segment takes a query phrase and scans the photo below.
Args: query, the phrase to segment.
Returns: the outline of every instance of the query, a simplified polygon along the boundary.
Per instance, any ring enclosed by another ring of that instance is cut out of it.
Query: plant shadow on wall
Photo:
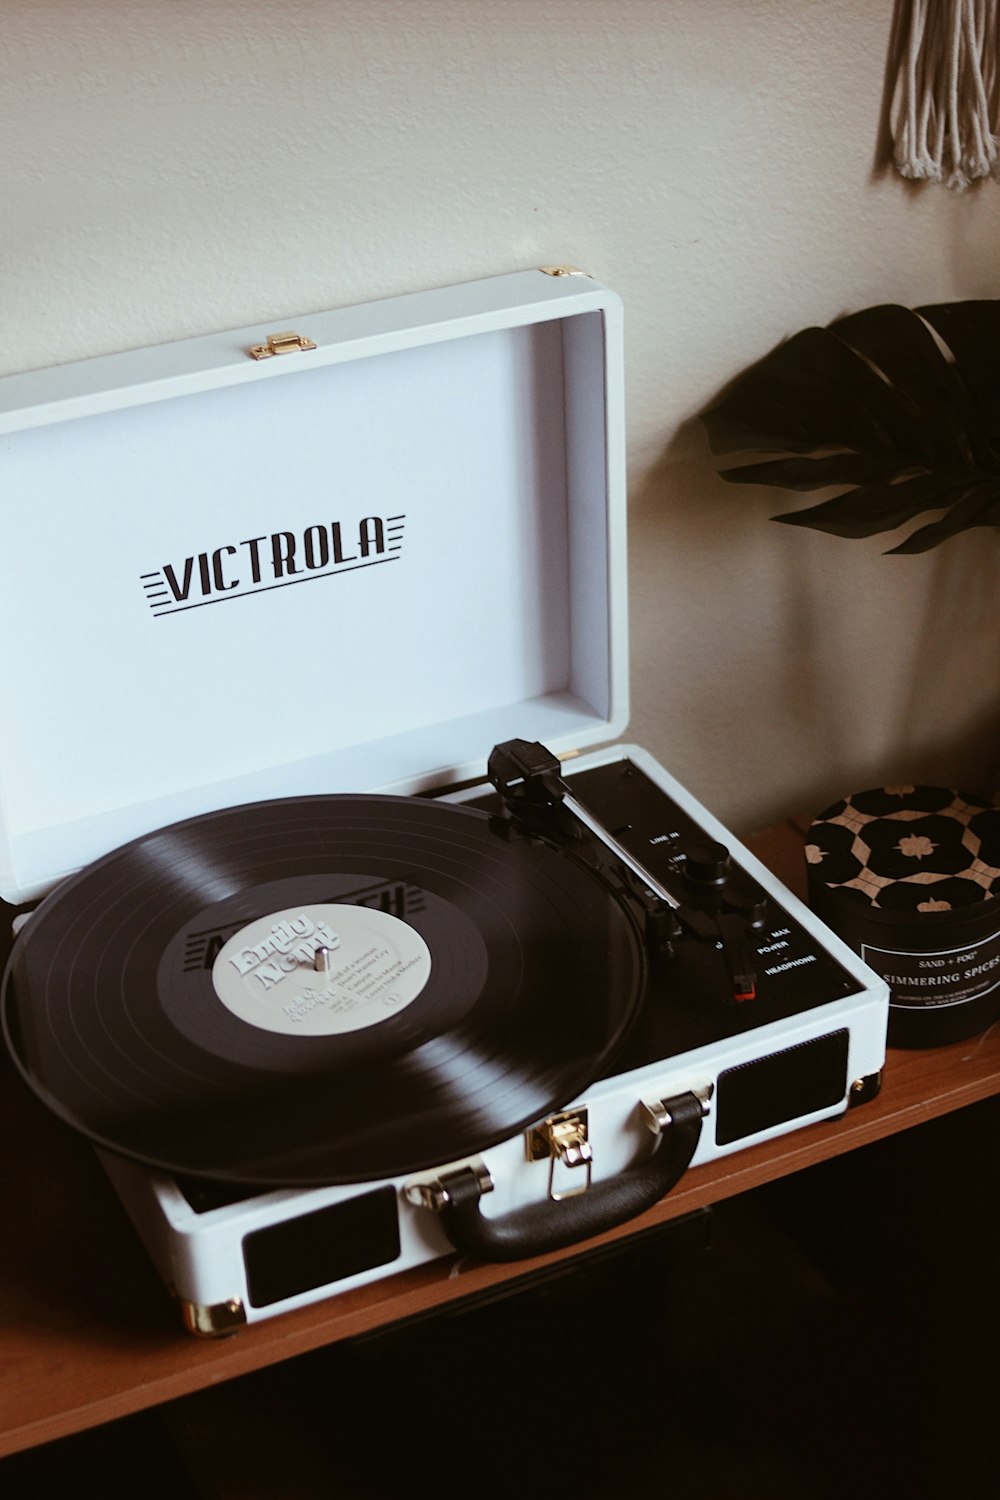
[[[1000,522],[1000,302],[972,301],[911,309],[894,305],[876,306],[793,335],[736,378],[701,417],[714,457],[743,460],[719,469],[730,483],[784,488],[801,492],[833,490],[816,504],[772,518],[790,526],[810,528],[842,538],[868,538],[884,533],[899,534],[889,552],[900,556],[928,552],[962,533],[982,528],[985,547],[976,559],[989,600],[994,598]],[[952,658],[959,660],[966,599],[952,598],[945,621],[935,620],[934,631],[953,630]],[[994,726],[985,764],[995,767],[1000,755]],[[969,609],[969,618],[983,620],[983,609]],[[995,607],[987,605],[986,618],[996,619]]]
[[[688,418],[677,428],[631,499],[632,534],[644,542],[631,548],[630,568],[635,632],[631,652],[635,679],[653,683],[651,722],[632,724],[637,740],[654,743],[658,735],[687,735],[694,747],[712,746],[724,790],[727,776],[736,786],[737,809],[729,819],[755,828],[787,817],[790,806],[807,808],[830,800],[830,778],[853,771],[855,747],[843,714],[828,709],[836,701],[846,646],[823,650],[824,621],[832,608],[819,591],[828,539],[792,537],[761,525],[758,505],[734,505],[732,491],[713,473],[700,423]],[[637,718],[645,708],[639,694]]]

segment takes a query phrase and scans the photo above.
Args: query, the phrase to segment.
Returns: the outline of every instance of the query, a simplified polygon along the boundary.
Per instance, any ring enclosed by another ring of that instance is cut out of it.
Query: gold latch
[[[315,349],[317,345],[314,341],[293,331],[284,331],[267,336],[266,343],[251,347],[249,353],[255,359],[259,360],[278,355]]]
[[[588,1137],[588,1116],[585,1107],[572,1111],[566,1111],[549,1117],[526,1132],[526,1153],[528,1161],[550,1160],[548,1195],[555,1202],[586,1192],[590,1188],[592,1177],[592,1150]],[[555,1176],[557,1163],[568,1169],[584,1168],[584,1182],[568,1190],[556,1191]]]

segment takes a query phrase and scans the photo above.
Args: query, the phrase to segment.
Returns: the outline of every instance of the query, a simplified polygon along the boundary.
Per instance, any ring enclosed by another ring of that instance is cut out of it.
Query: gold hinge
[[[267,336],[266,343],[250,347],[249,353],[255,359],[260,360],[274,356],[314,349],[317,347],[316,343],[307,337],[299,335],[293,331],[284,331]]]
[[[654,1134],[658,1135],[671,1126],[673,1120],[668,1103],[658,1098],[639,1101],[639,1111],[642,1124]],[[693,1087],[687,1092],[693,1095],[698,1102],[703,1118],[709,1114],[710,1102],[715,1090],[715,1084],[710,1082],[699,1086]]]
[[[439,1211],[448,1206],[451,1200],[448,1188],[449,1179],[455,1178],[463,1171],[470,1172],[475,1176],[481,1195],[494,1190],[494,1184],[488,1169],[483,1161],[477,1158],[454,1170],[444,1170],[425,1174],[408,1182],[402,1189],[403,1196],[411,1205]]]

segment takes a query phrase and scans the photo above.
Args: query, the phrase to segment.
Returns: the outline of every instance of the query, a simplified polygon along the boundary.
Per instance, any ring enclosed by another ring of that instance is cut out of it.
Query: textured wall
[[[1000,537],[976,533],[922,558],[881,558],[882,542],[850,543],[768,524],[786,496],[726,487],[715,479],[694,414],[733,373],[796,328],[881,300],[920,302],[998,294],[1000,188],[987,186],[961,197],[874,173],[891,0],[378,0],[4,0],[1,45],[0,373],[559,260],[581,264],[623,294],[628,321],[633,589],[633,734],[740,830],[869,783],[923,777],[987,788],[1000,755],[1000,629],[996,600]]]

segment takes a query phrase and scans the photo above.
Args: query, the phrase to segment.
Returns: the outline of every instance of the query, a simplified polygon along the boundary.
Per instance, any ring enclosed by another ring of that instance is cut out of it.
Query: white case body
[[[482,776],[491,746],[510,738],[540,740],[558,754],[614,741],[628,722],[622,317],[619,299],[587,277],[532,271],[294,320],[294,330],[317,347],[255,361],[248,352],[275,329],[251,328],[0,380],[0,457],[4,473],[6,546],[0,554],[0,614],[8,639],[33,643],[10,659],[1,709],[0,894],[13,903],[28,901],[126,840],[183,817],[268,797],[343,791],[431,792]],[[435,1215],[404,1200],[405,1181],[275,1192],[196,1214],[168,1175],[101,1153],[142,1237],[193,1328],[208,1332],[275,1315],[448,1252]],[[612,745],[569,763],[572,770],[627,755],[704,826],[858,982],[858,993],[717,1045],[596,1082],[587,1092],[596,1182],[620,1172],[645,1146],[639,1103],[714,1085],[721,1071],[845,1027],[849,1032],[849,1080],[872,1077],[884,1066],[888,989],[639,747]],[[400,1255],[388,1263],[255,1307],[246,1284],[243,1249],[246,1234],[293,1221],[386,1185],[399,1197]],[[545,1197],[548,1164],[527,1162],[520,1135],[482,1153],[496,1188],[482,1202],[487,1217]],[[843,1110],[844,1100],[726,1147],[715,1144],[710,1105],[694,1165]]]

